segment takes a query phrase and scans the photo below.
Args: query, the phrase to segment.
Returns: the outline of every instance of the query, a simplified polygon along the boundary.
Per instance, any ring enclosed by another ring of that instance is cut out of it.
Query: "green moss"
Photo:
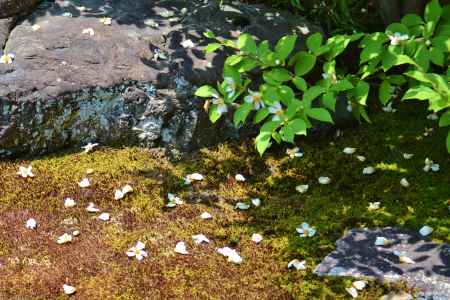
[[[420,109],[406,107],[393,116],[388,114],[375,114],[372,125],[365,124],[358,128],[344,130],[344,136],[336,139],[334,135],[298,140],[306,155],[301,159],[289,160],[281,147],[260,158],[250,143],[224,144],[189,155],[175,164],[157,152],[136,148],[112,149],[103,147],[91,154],[69,152],[52,155],[31,161],[0,161],[0,234],[7,237],[0,242],[0,257],[7,259],[25,255],[14,250],[11,245],[26,244],[31,250],[30,258],[47,257],[50,265],[40,271],[44,279],[55,282],[56,287],[49,290],[33,276],[21,283],[19,274],[10,281],[5,298],[20,290],[25,298],[60,297],[59,288],[68,277],[79,289],[79,296],[94,299],[141,299],[145,297],[181,299],[220,298],[224,295],[237,299],[344,299],[348,297],[344,289],[352,280],[345,278],[321,278],[312,273],[316,265],[335,248],[335,241],[351,228],[364,227],[402,226],[415,230],[426,224],[436,229],[432,236],[436,241],[450,242],[449,196],[448,192],[450,161],[444,146],[445,130],[435,129],[433,136],[423,137],[424,128],[437,124],[427,120]],[[9,232],[22,230],[26,216],[38,215],[40,224],[50,234],[49,241],[39,244],[30,235],[20,234],[18,242]],[[71,228],[61,225],[62,220],[72,216],[79,220],[80,240],[64,250],[54,245],[54,236]],[[241,266],[232,265],[216,253],[216,248],[227,245],[235,246],[245,259]],[[127,258],[123,253],[138,240],[146,243],[149,256],[142,264]],[[89,201],[112,214],[113,220],[108,224],[101,224],[83,210]],[[359,299],[375,299],[391,289],[406,289],[401,286],[387,286],[372,281]],[[300,239],[294,229],[302,222],[308,222],[318,230],[317,236],[310,239]],[[235,211],[234,206],[239,200],[249,203],[252,197],[262,198],[263,206],[244,212]],[[51,273],[52,268],[62,268],[64,260],[75,259],[82,268],[69,274]],[[306,259],[308,266],[307,272],[286,271],[286,263],[293,258]],[[114,189],[130,183],[134,189],[133,194],[119,201],[113,199]],[[186,203],[174,209],[164,208],[168,192],[178,194]],[[17,166],[33,164],[36,176],[32,179],[17,178]],[[183,176],[193,172],[201,172],[207,179],[188,187],[183,184]],[[88,168],[94,169],[91,188],[83,190],[76,185]],[[441,164],[441,171],[426,173],[422,170],[426,156]],[[182,256],[173,253],[176,241],[185,240],[192,255]],[[195,246],[190,235],[204,233],[213,242],[209,245]],[[357,147],[357,154],[367,157],[365,163],[341,152],[344,147]],[[63,208],[63,198],[71,196],[79,203],[76,208],[68,209]],[[263,233],[264,239],[260,245],[254,245],[249,239],[253,232]],[[374,213],[367,210],[368,202],[381,201],[382,208]],[[329,176],[333,182],[327,186],[317,184],[318,176]],[[376,167],[376,173],[369,176],[362,175],[362,169],[368,165]],[[295,191],[295,185],[310,184],[308,193],[300,194]],[[206,210],[214,216],[212,220],[200,220],[200,214]],[[242,183],[236,182],[233,176],[241,172],[248,180]],[[14,273],[13,266],[5,265],[0,275]],[[404,189],[399,182],[405,176],[412,185]],[[403,152],[414,153],[412,160],[403,159]],[[11,214],[20,209],[25,214]]]

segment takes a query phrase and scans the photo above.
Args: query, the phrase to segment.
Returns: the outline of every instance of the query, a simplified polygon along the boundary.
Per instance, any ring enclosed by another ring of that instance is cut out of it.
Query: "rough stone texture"
[[[432,300],[443,300],[450,299],[450,245],[433,243],[421,237],[419,233],[393,228],[373,230],[352,229],[336,243],[337,249],[325,258],[323,262],[316,268],[315,273],[322,275],[365,277],[377,279],[383,281],[406,281],[410,286],[419,290],[419,296]],[[405,252],[407,256],[414,260],[416,264],[400,264],[397,256],[393,254],[394,250]],[[376,237],[385,237],[395,242],[389,246],[374,246]]]
[[[0,155],[6,156],[24,153],[38,154],[56,150],[66,146],[80,145],[90,141],[96,141],[105,144],[140,144],[148,146],[171,145],[185,149],[216,142],[224,138],[239,133],[226,121],[212,127],[201,107],[203,102],[191,95],[196,85],[216,82],[219,78],[224,57],[223,53],[206,55],[200,50],[209,42],[201,35],[206,29],[213,30],[219,37],[235,37],[241,32],[248,32],[260,38],[275,41],[285,34],[295,31],[300,35],[298,47],[303,47],[304,36],[300,27],[308,27],[312,33],[319,30],[300,17],[285,13],[277,13],[260,6],[231,4],[220,10],[213,1],[101,0],[58,1],[43,1],[33,14],[19,22],[11,32],[7,40],[4,52],[15,54],[16,58],[12,65],[0,65]],[[190,38],[197,46],[191,49],[184,49],[179,42]],[[105,26],[98,21],[104,16],[113,17],[112,26]],[[144,24],[149,18],[160,24],[158,29]],[[165,52],[168,59],[154,59],[157,51]],[[95,35],[82,34],[82,29],[93,28]],[[160,16],[165,11],[174,12],[172,17]],[[34,24],[40,25],[41,29],[35,32],[30,28]],[[0,43],[2,31],[6,32],[5,25],[0,24]]]

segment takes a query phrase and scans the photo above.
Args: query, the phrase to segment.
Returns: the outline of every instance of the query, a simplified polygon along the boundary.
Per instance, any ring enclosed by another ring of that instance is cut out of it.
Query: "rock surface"
[[[450,299],[450,245],[433,243],[425,239],[415,232],[391,228],[372,230],[352,229],[336,243],[337,249],[326,257],[320,265],[316,268],[315,273],[320,275],[365,277],[377,279],[383,281],[405,281],[412,287],[418,290],[419,296],[432,300],[439,300]],[[406,256],[414,260],[414,264],[400,263],[398,257],[393,251],[404,252]],[[394,242],[389,246],[375,246],[376,237],[384,237]]]
[[[219,79],[223,62],[224,53],[205,55],[201,50],[208,42],[201,34],[208,29],[214,31],[219,37],[235,37],[241,32],[248,32],[260,38],[274,42],[287,33],[296,31],[300,37],[298,47],[303,47],[306,27],[311,33],[319,30],[300,17],[285,13],[277,13],[263,7],[240,4],[230,4],[221,9],[212,1],[101,0],[69,1],[58,0],[43,2],[33,14],[22,20],[15,26],[8,37],[4,52],[16,55],[12,65],[0,64],[0,155],[39,154],[94,141],[109,145],[128,144],[138,144],[148,146],[172,145],[178,148],[187,149],[219,141],[239,132],[225,121],[215,126],[211,125],[202,109],[202,101],[192,96],[196,85],[214,82]],[[196,47],[186,49],[179,43],[191,39]],[[112,17],[112,25],[106,25],[100,22],[102,17]],[[0,36],[5,29],[0,21]],[[36,24],[40,26],[37,31],[31,27]]]

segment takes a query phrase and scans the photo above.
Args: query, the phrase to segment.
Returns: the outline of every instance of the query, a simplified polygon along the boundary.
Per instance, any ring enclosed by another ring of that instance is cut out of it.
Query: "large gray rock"
[[[202,108],[202,101],[192,96],[196,85],[216,82],[220,77],[224,54],[205,55],[201,50],[208,42],[201,34],[208,29],[214,31],[219,37],[237,37],[240,32],[248,32],[260,38],[275,41],[285,34],[295,31],[300,35],[298,47],[303,47],[304,36],[301,32],[306,26],[312,33],[319,30],[300,17],[285,13],[274,12],[264,7],[239,4],[227,5],[222,11],[213,1],[151,0],[128,0],[106,1],[101,0],[69,1],[58,0],[43,2],[34,13],[15,26],[8,37],[4,52],[15,54],[15,59],[12,65],[0,65],[0,155],[6,156],[24,153],[38,154],[92,141],[108,144],[139,144],[147,146],[171,145],[185,149],[216,142],[238,132],[226,121],[214,126],[210,125]],[[183,48],[179,43],[190,38],[196,46],[190,49]],[[112,17],[112,26],[106,26],[99,21],[102,16]],[[159,24],[158,29],[145,24],[150,19]],[[156,59],[156,52],[165,52],[167,59]],[[81,32],[91,27],[95,34],[91,36]],[[34,24],[41,26],[38,31],[31,30]]]
[[[321,275],[363,277],[371,278],[383,281],[404,281],[419,291],[417,295],[429,300],[445,300],[450,299],[450,245],[433,243],[422,237],[416,232],[392,228],[373,230],[353,229],[336,242],[336,250],[329,254],[316,269],[315,273]],[[393,253],[397,251],[414,260],[415,264],[400,263],[398,256]],[[388,246],[375,246],[376,237],[384,237],[394,242]]]

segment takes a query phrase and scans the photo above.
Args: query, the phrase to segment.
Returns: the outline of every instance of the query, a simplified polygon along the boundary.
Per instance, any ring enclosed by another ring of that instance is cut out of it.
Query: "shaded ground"
[[[352,281],[347,278],[321,278],[311,273],[315,267],[335,247],[334,243],[350,228],[361,227],[401,226],[417,231],[424,223],[436,229],[432,236],[435,241],[450,242],[449,193],[449,157],[444,147],[445,131],[436,129],[431,136],[423,137],[425,127],[437,126],[436,122],[426,120],[421,108],[412,107],[396,114],[376,114],[373,125],[365,125],[355,130],[344,130],[344,137],[336,138],[332,135],[300,141],[305,153],[303,158],[289,160],[280,148],[260,159],[251,144],[225,144],[172,162],[159,152],[133,148],[119,149],[101,148],[87,155],[75,150],[31,160],[36,177],[32,179],[17,178],[18,165],[26,165],[29,161],[0,161],[0,295],[0,299],[37,299],[64,298],[60,287],[67,282],[77,287],[76,299],[348,299],[345,289]],[[149,257],[141,263],[128,259],[123,253],[138,240],[147,243]],[[371,282],[368,288],[360,293],[360,299],[376,299],[390,290],[407,288],[400,286],[389,286]],[[244,259],[242,266],[229,263],[214,250],[227,245],[235,247]],[[111,213],[112,221],[105,223],[84,211],[88,202],[93,202],[104,211]],[[248,201],[253,197],[261,197],[263,205],[245,212],[234,211],[234,204],[239,201]],[[301,239],[294,229],[304,221],[317,228],[316,237]],[[189,202],[171,210],[165,209],[165,196],[169,191]],[[70,245],[56,245],[57,236],[78,228],[82,232]],[[114,190],[128,183],[136,190],[131,196],[119,201],[113,200]],[[190,187],[184,186],[182,176],[193,172],[201,172],[207,179]],[[308,267],[306,271],[287,271],[286,264],[293,258],[306,259]],[[426,173],[422,170],[426,156],[441,164],[440,173]],[[77,185],[89,167],[94,169],[91,188],[82,190]],[[190,235],[204,233],[212,241],[210,245],[195,246]],[[357,154],[368,157],[365,163],[341,152],[344,147],[358,147]],[[191,255],[183,256],[173,253],[177,241],[186,241]],[[24,224],[30,216],[38,220],[38,231],[25,230]],[[250,242],[252,232],[260,232],[265,238],[259,246]],[[65,209],[62,202],[65,197],[73,197],[78,204],[75,208]],[[367,211],[368,203],[380,200],[382,208],[376,212]],[[297,184],[310,184],[310,190],[300,195],[294,190]],[[333,180],[330,185],[322,186],[317,183],[318,176],[329,176]],[[376,173],[370,176],[362,176],[362,169],[369,165],[376,167]],[[248,182],[238,183],[233,179],[238,172],[248,177]],[[405,176],[412,185],[407,189],[400,187],[399,180]],[[213,219],[206,221],[199,218],[203,211],[211,212]],[[414,153],[412,160],[403,160],[402,152]],[[69,225],[68,218],[76,218],[79,223]]]

